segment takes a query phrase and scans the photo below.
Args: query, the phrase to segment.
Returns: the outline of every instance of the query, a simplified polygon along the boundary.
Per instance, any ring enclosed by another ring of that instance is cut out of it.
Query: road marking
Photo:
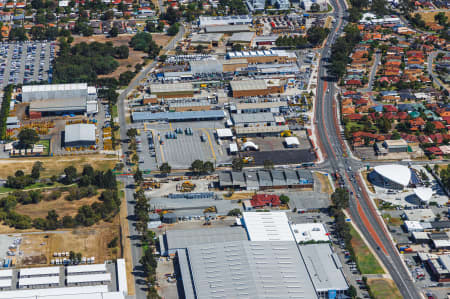
[[[215,160],[216,160],[216,156],[214,150],[214,149],[209,133],[206,129],[202,128],[201,130],[205,132],[207,136],[209,144],[211,149],[212,155],[214,159]]]
[[[169,126],[171,131],[173,131],[172,125],[169,121]]]

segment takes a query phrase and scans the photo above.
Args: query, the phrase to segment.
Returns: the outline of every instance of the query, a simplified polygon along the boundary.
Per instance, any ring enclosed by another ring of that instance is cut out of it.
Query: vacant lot
[[[30,173],[33,165],[37,161],[41,161],[45,169],[41,173],[41,177],[50,177],[53,175],[58,175],[62,174],[65,168],[69,166],[75,166],[80,172],[85,164],[89,164],[95,168],[93,169],[102,170],[113,169],[117,162],[117,158],[112,157],[108,157],[105,155],[87,155],[85,156],[77,156],[69,157],[71,156],[57,157],[47,157],[23,159],[0,159],[0,179],[6,179],[8,175],[13,175],[18,170],[23,170],[26,174]]]
[[[129,57],[126,59],[118,59],[119,66],[114,72],[107,75],[102,75],[98,77],[113,77],[118,78],[120,74],[128,70],[133,71],[136,64],[140,63],[144,63],[144,59],[147,55],[146,53],[139,51],[135,51],[129,47]],[[112,42],[114,46],[128,45],[133,35],[134,34],[123,34],[113,38],[109,38],[104,35],[98,35],[86,37],[77,36],[74,40],[73,44],[84,42],[88,43],[95,42],[99,42],[103,43],[108,42]],[[155,42],[159,45],[164,47],[169,41],[172,38],[164,34],[154,33],[152,36]]]
[[[95,196],[81,199],[79,200],[69,201],[65,199],[68,192],[63,192],[60,198],[56,200],[50,201],[45,201],[43,200],[37,204],[21,205],[19,204],[15,209],[15,211],[21,214],[30,216],[32,218],[45,218],[50,210],[55,210],[59,217],[70,216],[74,217],[76,215],[79,208],[84,205],[90,205],[94,203],[100,201],[98,200],[101,191],[99,191],[99,194]]]
[[[72,251],[81,253],[85,257],[95,257],[95,262],[102,263],[106,260],[113,259],[121,256],[120,248],[110,249],[106,246],[112,239],[119,236],[118,215],[112,223],[101,223],[88,228],[82,228],[66,231],[61,231],[53,233],[25,234],[20,248],[24,253],[21,263],[26,265],[39,264],[49,264],[53,256],[53,252],[67,252]]]
[[[323,193],[332,194],[333,192],[332,185],[331,187],[330,182],[327,176],[321,173],[315,172],[316,179],[317,177],[320,182],[321,189],[320,192]]]
[[[400,292],[395,284],[391,279],[377,278],[368,278],[367,281],[371,294],[374,299],[383,299],[387,298],[394,299],[401,299],[404,297],[402,297]]]
[[[371,252],[357,231],[352,227],[350,231],[352,237],[351,243],[354,250],[355,255],[357,264],[361,274],[383,274],[384,272],[374,255]]]
[[[436,23],[434,16],[440,12],[421,12],[418,14],[420,14],[422,18],[425,22],[426,23],[430,22],[432,23]],[[450,19],[450,11],[445,11],[446,16]]]

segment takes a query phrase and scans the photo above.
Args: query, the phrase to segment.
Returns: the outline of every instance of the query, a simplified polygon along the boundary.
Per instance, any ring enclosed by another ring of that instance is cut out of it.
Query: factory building
[[[279,79],[267,79],[265,80],[262,79],[258,80],[235,80],[230,82],[233,97],[237,98],[241,97],[260,96],[278,93],[283,93],[285,90],[284,81]]]
[[[191,39],[191,45],[193,46],[202,45],[208,47],[209,50],[213,47],[217,47],[218,46],[223,35],[222,33],[207,33],[205,34],[195,34]]]
[[[249,26],[250,25],[218,25],[214,26],[208,26],[204,27],[205,33],[221,33],[229,35],[234,33],[245,32],[250,32],[251,30]]]
[[[219,189],[224,190],[230,189],[239,190],[259,190],[285,188],[314,188],[314,178],[310,171],[287,169],[282,170],[275,170],[265,171],[267,170],[237,172],[231,171],[224,171],[219,173],[219,179],[218,183]]]
[[[229,38],[228,43],[230,45],[240,44],[240,45],[249,47],[252,44],[255,34],[254,32],[242,32],[238,33],[233,33],[233,35]]]
[[[315,289],[320,298],[338,298],[345,295],[349,287],[347,282],[343,273],[342,264],[337,254],[332,249],[329,243],[318,244],[300,245],[299,248],[304,261],[306,265],[306,267]]]
[[[442,282],[450,282],[450,257],[449,253],[444,255],[440,255],[437,259],[430,259],[428,260],[428,264],[433,274],[437,280],[437,281]]]
[[[174,83],[172,84],[151,84],[150,87],[150,92],[155,95],[159,98],[174,98],[189,97],[193,97],[194,95],[194,89],[192,84],[190,83]]]
[[[87,83],[78,83],[76,84],[37,85],[25,86],[22,87],[22,102],[26,103],[30,103],[29,110],[30,118],[39,118],[43,116],[70,114],[94,114],[98,112],[97,97],[97,93],[96,88],[87,86]]]
[[[283,50],[259,50],[257,51],[249,51],[229,52],[226,54],[226,58],[231,60],[232,59],[240,59],[244,58],[250,63],[296,63],[297,57],[295,53],[290,52]]]
[[[230,105],[230,110],[232,113],[243,114],[252,113],[250,114],[259,113],[274,113],[276,114],[286,112],[289,108],[287,102],[277,101],[279,102],[271,102],[249,103],[238,103],[234,104],[234,103]]]
[[[88,87],[87,83],[76,83],[72,84],[64,84],[42,85],[26,85],[22,87],[22,102],[31,102],[35,100],[58,99],[67,99],[82,98],[86,98],[96,92],[94,87]]]
[[[199,18],[198,25],[200,28],[204,28],[210,26],[214,26],[235,25],[251,25],[253,20],[251,15],[238,15],[236,16],[215,16],[217,17],[209,16],[200,16]]]
[[[224,119],[226,115],[223,110],[207,110],[205,111],[194,111],[172,112],[161,112],[157,113],[145,112],[132,112],[132,118],[133,122],[140,122],[163,121],[173,122],[180,121],[191,121],[214,120],[219,120]]]
[[[301,256],[294,241],[248,241],[244,240],[229,242],[204,244],[188,246],[186,250],[181,250],[177,253],[185,299],[208,299],[220,296],[225,298],[243,298],[251,296],[257,298],[275,297],[280,298],[301,297],[311,299],[318,298]]]
[[[82,147],[91,146],[96,144],[96,126],[93,124],[72,124],[65,126],[64,141],[64,146],[69,147]]]

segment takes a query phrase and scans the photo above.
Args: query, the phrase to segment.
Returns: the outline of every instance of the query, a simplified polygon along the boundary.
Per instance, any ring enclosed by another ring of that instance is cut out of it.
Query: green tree
[[[181,26],[177,23],[175,23],[171,25],[167,31],[167,34],[170,36],[175,36],[179,31],[179,27]]]
[[[352,299],[356,298],[357,294],[357,292],[356,288],[352,285],[351,284],[348,290],[348,296],[352,298]]]
[[[205,163],[204,161],[203,168],[203,172],[210,174],[210,173],[214,172],[214,164],[212,162],[208,161],[206,161]]]
[[[35,130],[27,128],[25,128],[20,131],[18,135],[19,143],[19,147],[24,149],[31,148],[32,145],[37,143],[40,139],[39,136]]]
[[[110,31],[109,32],[109,36],[113,38],[118,36],[119,32],[119,31],[117,27],[112,27]]]
[[[127,130],[127,137],[131,139],[134,139],[137,135],[137,129],[133,128],[131,128]]]
[[[233,171],[241,171],[243,168],[243,162],[241,158],[234,158],[232,161],[232,167]]]
[[[143,178],[143,173],[138,169],[137,169],[133,177],[137,184],[138,184],[142,183],[144,179]]]
[[[285,205],[289,203],[290,199],[288,196],[283,194],[283,195],[280,196],[280,199],[281,203]]]
[[[204,170],[204,165],[203,161],[199,160],[196,160],[192,162],[190,169],[192,172],[198,175],[202,173]]]
[[[115,48],[115,53],[114,57],[116,57],[118,59],[127,59],[129,55],[129,49],[126,45],[122,45],[120,46]]]
[[[135,73],[131,71],[127,71],[122,73],[121,73],[119,77],[119,84],[123,86],[127,86],[131,81],[134,78],[135,74]]]
[[[307,40],[314,46],[315,46],[323,42],[323,41],[327,36],[329,33],[329,29],[318,26],[312,26],[314,27],[310,27],[307,32]]]
[[[36,180],[39,179],[41,170],[44,170],[43,163],[40,161],[36,161],[33,166],[32,169],[31,173],[31,177]]]
[[[228,212],[227,216],[240,216],[242,213],[240,209],[238,208],[234,209],[233,209]]]
[[[171,166],[166,162],[162,164],[159,168],[159,169],[161,173],[162,174],[166,176],[171,172]]]
[[[70,166],[64,169],[65,176],[64,179],[65,184],[72,184],[77,177],[77,171],[75,167],[74,166]]]

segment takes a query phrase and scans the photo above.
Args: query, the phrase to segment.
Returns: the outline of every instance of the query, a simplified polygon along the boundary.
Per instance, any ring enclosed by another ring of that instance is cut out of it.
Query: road
[[[135,275],[135,287],[136,293],[135,298],[139,299],[143,299],[147,298],[146,290],[144,285],[139,283],[143,281],[143,279],[139,261],[142,255],[142,250],[138,233],[135,226],[134,215],[134,189],[125,187],[125,199],[127,203],[127,207],[129,226],[129,233],[128,237],[131,245],[133,272],[134,277]],[[156,65],[156,60],[143,69],[132,81],[125,90],[122,91],[118,98],[118,110],[120,129],[121,147],[124,154],[128,151],[127,136],[126,134],[128,127],[126,120],[126,105],[125,100],[127,96],[147,75]],[[179,32],[163,50],[168,51],[172,50],[183,36],[186,29],[181,24]],[[132,177],[122,177],[121,179],[126,186],[135,184]],[[126,161],[124,158],[123,160],[124,164]]]
[[[429,74],[432,78],[434,84],[435,84],[441,88],[446,89],[446,86],[442,84],[441,80],[439,80],[438,75],[435,74],[433,70],[433,61],[439,53],[446,53],[443,51],[436,51],[431,53],[430,53],[427,58],[427,69]]]
[[[396,249],[375,210],[366,192],[364,187],[355,170],[361,166],[361,162],[348,158],[347,150],[341,137],[339,127],[337,123],[335,96],[336,90],[334,82],[326,81],[326,70],[321,60],[319,66],[319,70],[315,119],[318,135],[325,158],[331,167],[330,171],[339,171],[342,176],[345,180],[347,186],[355,195],[351,197],[349,211],[351,215],[352,221],[356,224],[386,267],[399,289],[404,298],[422,298],[410,277],[408,270],[404,265]],[[345,4],[343,0],[334,0],[330,2],[335,8],[335,14],[339,20],[335,24],[327,42],[322,52],[325,59],[329,54],[332,43],[340,33],[345,22],[342,18],[344,12]]]

